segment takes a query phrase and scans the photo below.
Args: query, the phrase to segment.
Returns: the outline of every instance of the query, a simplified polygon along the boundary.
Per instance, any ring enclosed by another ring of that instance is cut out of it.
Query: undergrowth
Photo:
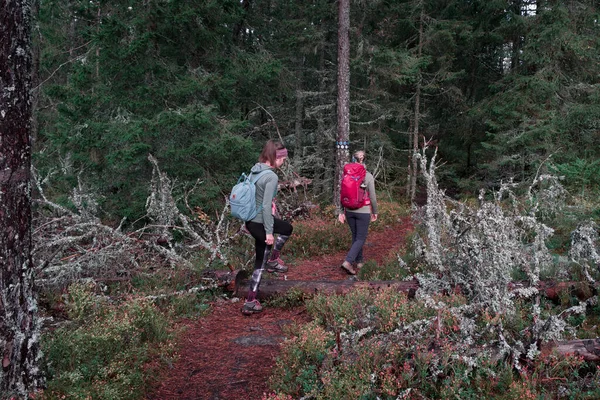
[[[289,399],[423,399],[427,398],[486,399],[545,399],[549,398],[600,399],[600,368],[592,361],[586,361],[583,356],[560,352],[552,342],[598,337],[598,296],[593,288],[600,277],[599,235],[596,213],[597,205],[568,203],[569,198],[556,177],[539,173],[528,188],[510,182],[502,183],[495,193],[480,192],[478,199],[462,203],[448,199],[438,187],[435,175],[435,155],[429,164],[422,151],[421,168],[427,187],[427,205],[414,213],[417,226],[407,245],[407,253],[388,265],[365,264],[359,275],[359,279],[419,279],[419,288],[413,300],[391,288],[374,291],[359,288],[345,295],[318,295],[306,301],[306,309],[313,319],[312,324],[291,327],[270,380],[272,392],[262,400]],[[557,292],[543,290],[542,279],[570,282]]]
[[[263,400],[290,399],[420,399],[424,398],[497,399],[534,399],[563,397],[574,399],[594,399],[600,397],[600,389],[596,384],[600,378],[600,369],[576,356],[561,357],[553,353],[543,354],[520,371],[515,370],[507,360],[489,349],[490,337],[483,335],[474,343],[463,343],[463,322],[452,310],[467,305],[466,297],[458,294],[445,295],[443,301],[453,308],[439,309],[418,300],[409,300],[405,294],[389,289],[372,292],[361,288],[346,295],[318,295],[305,303],[312,320],[309,324],[291,326],[270,380],[272,394],[263,396]],[[522,311],[510,316],[482,313],[473,316],[475,324],[483,326],[503,325],[511,330],[517,331],[529,326],[531,316],[526,313],[526,307],[522,307]]]
[[[119,400],[144,398],[147,392],[153,385],[160,369],[167,361],[176,359],[174,338],[177,332],[177,320],[183,317],[200,317],[208,311],[209,303],[218,292],[208,291],[185,291],[185,280],[195,275],[194,271],[173,270],[155,274],[164,276],[162,281],[151,274],[142,274],[129,281],[105,285],[93,281],[71,284],[61,296],[47,292],[42,296],[52,316],[51,321],[59,322],[55,327],[48,329],[43,336],[42,347],[45,357],[43,366],[47,380],[46,388],[36,396],[40,399],[94,399]],[[175,290],[183,290],[174,294]]]
[[[136,399],[141,397],[149,383],[146,367],[148,362],[156,357],[173,355],[172,334],[169,318],[148,300],[140,298],[131,298],[120,304],[99,301],[88,286],[75,284],[70,287],[66,306],[70,323],[44,336],[43,347],[46,358],[45,367],[48,378],[48,386],[41,397],[47,399],[61,399],[66,397],[74,399]]]

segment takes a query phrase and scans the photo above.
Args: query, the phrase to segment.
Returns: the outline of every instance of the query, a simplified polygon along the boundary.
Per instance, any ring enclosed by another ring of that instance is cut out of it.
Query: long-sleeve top
[[[257,163],[252,167],[251,172],[252,174],[256,174],[266,170],[271,170],[271,172],[263,174],[255,183],[256,189],[256,203],[259,208],[259,210],[252,222],[262,223],[264,226],[266,234],[273,234],[273,227],[274,221],[272,213],[272,203],[277,190],[278,181],[278,177],[271,167],[263,163]]]

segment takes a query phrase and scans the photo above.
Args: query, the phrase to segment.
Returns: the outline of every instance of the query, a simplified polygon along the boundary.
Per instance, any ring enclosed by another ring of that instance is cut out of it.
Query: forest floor
[[[177,339],[178,357],[174,364],[165,367],[157,378],[158,384],[147,398],[153,400],[179,399],[184,400],[251,400],[260,400],[265,393],[270,393],[268,381],[280,350],[280,346],[285,337],[284,327],[289,324],[308,322],[310,318],[303,307],[288,309],[266,306],[262,313],[244,317],[240,312],[243,302],[230,299],[220,299],[211,304],[211,312],[206,316],[198,319],[182,321],[184,327]],[[344,280],[350,277],[340,266],[346,252],[340,252],[289,263],[289,271],[285,274],[263,276],[263,279],[317,280]],[[370,231],[364,249],[365,260],[375,260],[379,266],[396,258],[398,253],[404,246],[407,233],[413,229],[409,216],[400,220],[395,225]],[[282,255],[285,260],[285,248]]]

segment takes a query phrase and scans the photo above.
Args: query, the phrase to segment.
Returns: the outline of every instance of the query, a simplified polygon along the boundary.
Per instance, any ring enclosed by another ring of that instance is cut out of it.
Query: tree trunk
[[[318,170],[317,174],[321,179],[317,187],[317,193],[324,197],[331,196],[335,191],[336,186],[332,175],[335,174],[335,160],[332,161],[331,140],[334,136],[333,131],[333,119],[328,115],[327,111],[322,111],[316,115],[317,123],[317,148],[323,163]],[[319,45],[319,65],[318,69],[319,73],[319,105],[326,105],[333,102],[329,95],[332,90],[328,84],[330,72],[326,66],[326,54],[327,38],[324,38]]]
[[[421,72],[418,73],[415,98],[414,117],[412,139],[412,149],[408,151],[411,155],[410,160],[410,174],[409,197],[411,202],[414,201],[416,194],[416,185],[418,169],[416,154],[418,153],[419,133],[419,124],[421,116],[420,110],[421,88]],[[422,56],[423,38],[423,27],[424,13],[423,4],[421,3],[421,10],[419,24],[419,35],[418,52],[417,56],[419,60]]]
[[[348,0],[339,0],[338,7],[338,78],[337,76],[338,88],[337,121],[336,164],[336,169],[334,187],[334,203],[339,210],[340,208],[340,187],[344,164],[349,160],[349,129],[350,125],[349,118],[350,85],[349,48],[350,5]]]
[[[407,293],[409,298],[414,298],[419,286],[418,280],[406,281],[353,281],[349,280],[339,281],[303,281],[281,280],[266,280],[261,283],[261,289],[257,295],[258,299],[262,300],[281,296],[293,289],[309,296],[317,294],[344,294],[358,288],[368,288],[374,290],[378,290],[386,288],[393,288],[398,291]],[[574,355],[582,357],[585,361],[600,362],[600,339],[591,339],[551,342],[542,345],[541,350],[544,355],[554,352],[561,356]],[[561,292],[566,290],[576,295],[582,300],[590,297],[596,292],[596,288],[580,282],[540,282],[538,288],[543,295],[550,299],[558,300]],[[215,279],[222,286],[228,286],[228,289],[233,289],[236,295],[242,298],[246,296],[249,289],[248,273],[244,271],[221,272]],[[511,283],[511,289],[524,286],[520,283]]]
[[[304,106],[304,100],[302,92],[302,85],[300,81],[296,90],[296,99],[295,122],[295,156],[297,160],[301,160],[305,157],[303,144],[304,144],[303,124]]]
[[[0,198],[0,328],[0,346],[2,361],[0,373],[0,397],[16,396],[24,398],[42,384],[39,369],[40,354],[39,349],[40,327],[33,284],[34,271],[32,259],[30,179],[31,163],[31,81],[32,77],[31,22],[32,5],[31,0],[5,1],[0,9]]]

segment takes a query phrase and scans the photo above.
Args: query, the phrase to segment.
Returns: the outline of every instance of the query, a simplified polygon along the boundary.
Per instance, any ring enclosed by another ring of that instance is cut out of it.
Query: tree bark
[[[304,99],[302,93],[302,83],[301,80],[298,84],[296,91],[296,98],[295,121],[295,135],[296,139],[295,144],[295,156],[297,160],[301,160],[305,157],[304,150],[304,139],[303,126],[304,104]]]
[[[419,72],[417,79],[417,83],[415,96],[414,117],[412,137],[411,143],[413,148],[409,150],[409,154],[411,154],[410,161],[409,196],[411,203],[414,201],[416,194],[416,185],[418,170],[418,165],[416,155],[418,153],[419,131],[419,124],[421,116],[420,108],[421,92],[421,73]],[[419,35],[418,52],[417,56],[419,60],[422,56],[423,40],[423,27],[424,13],[423,4],[420,2],[421,10],[419,24]]]
[[[31,89],[32,69],[31,22],[32,4],[31,0],[4,1],[0,11],[0,232],[0,346],[2,365],[0,372],[0,397],[16,396],[24,398],[42,384],[39,369],[40,354],[39,349],[40,328],[33,282],[34,272],[32,257],[31,220],[31,191],[30,182],[31,160]]]
[[[349,118],[350,87],[349,44],[350,10],[349,0],[339,0],[338,5],[338,75],[337,79],[338,87],[337,124],[336,161],[334,189],[334,203],[339,210],[340,208],[340,187],[344,164],[348,162],[349,156],[349,129],[350,125]]]

